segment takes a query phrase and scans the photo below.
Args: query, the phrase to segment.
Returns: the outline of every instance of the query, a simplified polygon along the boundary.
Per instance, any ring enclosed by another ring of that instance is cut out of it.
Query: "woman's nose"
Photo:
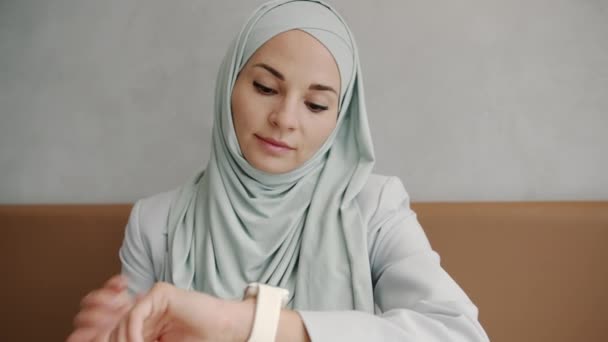
[[[292,131],[296,129],[298,123],[297,116],[297,101],[288,99],[284,99],[270,114],[268,118],[271,125],[276,127],[282,130]]]

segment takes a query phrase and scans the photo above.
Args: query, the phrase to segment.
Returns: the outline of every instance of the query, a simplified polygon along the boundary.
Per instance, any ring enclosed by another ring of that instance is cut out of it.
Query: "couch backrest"
[[[608,202],[555,202],[551,203],[418,203],[413,206],[433,246],[442,257],[442,264],[470,296],[480,309],[480,319],[493,342],[525,342],[608,341],[608,249],[604,246],[608,241]],[[20,206],[0,205],[0,221],[3,280],[0,291],[3,295],[0,336],[0,341],[62,341],[68,336],[81,297],[120,269],[117,251],[121,243],[131,205],[30,205]]]

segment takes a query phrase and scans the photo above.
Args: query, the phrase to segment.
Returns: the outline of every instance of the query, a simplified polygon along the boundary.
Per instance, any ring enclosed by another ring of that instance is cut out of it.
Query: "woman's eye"
[[[311,111],[317,113],[327,110],[329,108],[326,106],[324,106],[310,102],[307,102],[306,104]]]
[[[270,95],[278,93],[273,89],[265,86],[255,81],[254,80],[253,84],[256,89],[261,93],[265,95]]]

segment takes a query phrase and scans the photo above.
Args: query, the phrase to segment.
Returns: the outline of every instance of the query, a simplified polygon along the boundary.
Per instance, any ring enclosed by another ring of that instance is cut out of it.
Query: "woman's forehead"
[[[266,42],[253,54],[248,62],[249,67],[259,66],[259,64],[263,64],[271,66],[282,74],[294,69],[320,77],[327,83],[328,81],[333,86],[339,86],[340,78],[338,67],[336,61],[331,53],[324,45],[311,35],[301,30],[290,30],[279,34],[273,37]]]
[[[347,26],[335,11],[323,3],[314,1],[279,1],[268,6],[263,7],[251,17],[241,33],[237,41],[237,69],[241,70],[261,46],[283,33],[293,31],[303,31],[316,39],[322,45],[315,45],[319,49],[326,49],[333,60],[333,66],[337,66],[338,72],[338,82],[340,86],[340,102],[344,97],[348,88],[352,85],[356,72],[355,67],[357,58],[356,47]]]

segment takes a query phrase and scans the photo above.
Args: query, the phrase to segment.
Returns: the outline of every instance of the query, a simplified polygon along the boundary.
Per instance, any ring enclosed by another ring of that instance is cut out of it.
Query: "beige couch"
[[[442,257],[442,264],[467,292],[480,309],[480,319],[493,342],[525,342],[608,341],[608,213],[608,202],[555,202],[549,203],[418,203],[413,206],[434,247]],[[63,341],[70,331],[72,318],[78,309],[80,297],[119,270],[118,250],[131,205],[54,205],[0,206],[2,292],[0,341]]]

